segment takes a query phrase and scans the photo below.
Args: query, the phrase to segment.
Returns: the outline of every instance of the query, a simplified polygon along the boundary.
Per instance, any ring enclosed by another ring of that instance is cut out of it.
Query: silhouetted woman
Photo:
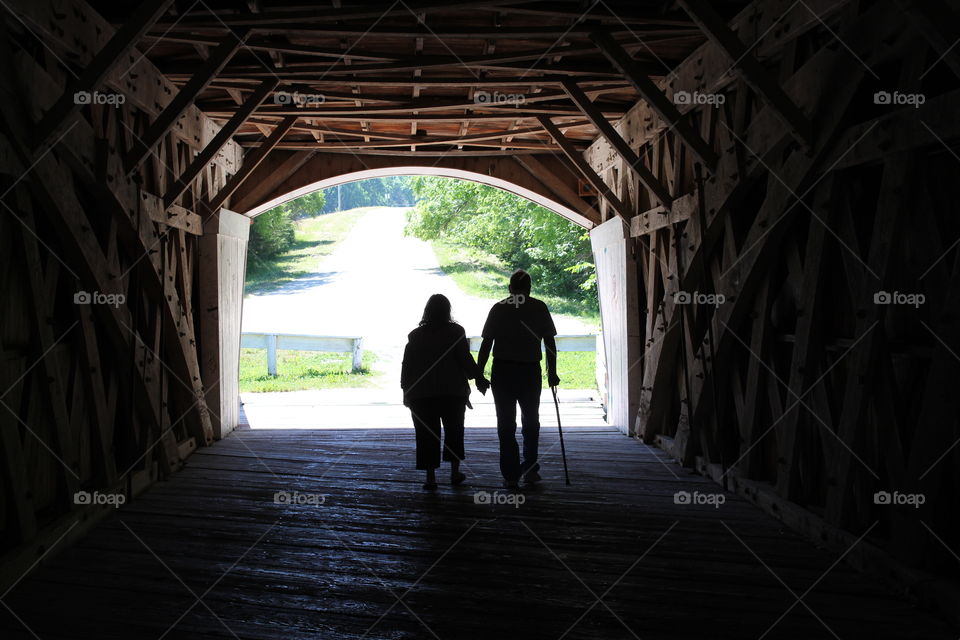
[[[464,427],[465,407],[469,405],[469,379],[483,378],[470,352],[464,329],[452,320],[450,300],[440,294],[434,294],[428,299],[419,326],[409,334],[402,365],[401,381],[404,397],[404,405],[410,408],[416,431],[416,469],[426,471],[425,490],[437,488],[435,473],[441,462],[441,423],[443,427],[442,459],[451,462],[451,484],[457,485],[465,481],[465,475],[459,471],[460,462],[464,457]]]

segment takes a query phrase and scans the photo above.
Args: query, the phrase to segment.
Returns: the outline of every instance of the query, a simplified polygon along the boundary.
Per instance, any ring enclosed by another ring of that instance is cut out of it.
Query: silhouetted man
[[[538,459],[539,419],[539,406],[541,390],[541,340],[545,347],[549,386],[559,386],[556,365],[555,325],[545,303],[530,296],[531,288],[531,277],[525,270],[517,270],[511,276],[509,286],[510,296],[496,303],[490,310],[482,332],[482,342],[478,356],[478,366],[482,372],[493,347],[491,382],[496,409],[500,452],[500,468],[509,488],[517,488],[520,478],[532,483],[540,480]],[[516,411],[518,403],[521,413],[523,448],[523,460],[521,463],[516,438]]]

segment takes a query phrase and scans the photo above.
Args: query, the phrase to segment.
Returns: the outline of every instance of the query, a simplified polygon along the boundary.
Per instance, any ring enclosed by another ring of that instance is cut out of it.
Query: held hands
[[[477,389],[481,394],[481,395],[485,395],[490,386],[490,381],[481,375],[481,376],[477,378],[475,382]]]
[[[557,387],[560,383],[560,379],[556,373],[557,372],[552,372],[548,374],[548,386],[553,387]]]

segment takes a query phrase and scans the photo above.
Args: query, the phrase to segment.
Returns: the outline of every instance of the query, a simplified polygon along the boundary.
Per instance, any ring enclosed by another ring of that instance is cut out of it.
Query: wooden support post
[[[36,509],[33,499],[33,493],[29,490],[30,484],[20,433],[21,428],[14,413],[6,408],[19,406],[23,386],[16,382],[23,375],[22,370],[24,366],[22,358],[8,360],[5,356],[0,362],[0,383],[5,391],[0,395],[0,399],[6,406],[0,406],[0,473],[7,485],[13,489],[6,495],[11,504],[7,505],[8,520],[4,528],[20,542],[30,541],[36,536],[37,530]]]
[[[638,290],[636,279],[637,271],[626,222],[616,216],[590,231],[591,244],[597,267],[598,295],[603,322],[603,337],[606,362],[612,363],[626,363],[626,366],[612,366],[608,369],[607,406],[608,422],[625,434],[634,435],[634,420],[638,410],[641,350]]]
[[[239,369],[240,335],[247,246],[250,227],[250,218],[221,208],[216,217],[207,218],[199,245],[199,271],[198,292],[201,311],[199,319],[200,353],[200,369],[207,406],[211,408],[211,424],[214,438],[223,438],[239,424]]]
[[[659,201],[664,208],[670,209],[673,199],[667,189],[651,171],[644,166],[641,159],[625,140],[609,122],[600,110],[592,104],[589,98],[573,80],[563,80],[563,88],[571,99],[598,130],[603,137],[610,143],[636,174],[655,200]]]
[[[790,98],[776,81],[772,79],[750,50],[729,27],[710,4],[704,0],[677,0],[679,4],[714,44],[729,57],[750,87],[763,96],[788,127],[795,138],[805,147],[811,147],[813,142],[813,132],[811,122]]]
[[[49,261],[47,270],[53,270],[53,278],[45,273],[39,250],[31,202],[27,190],[22,188],[17,190],[17,202],[26,232],[22,234],[26,269],[33,298],[33,318],[35,322],[41,351],[40,359],[45,372],[49,397],[45,399],[54,426],[51,430],[52,442],[44,445],[65,469],[60,481],[68,499],[72,501],[80,483],[80,466],[77,446],[71,435],[67,403],[67,393],[68,385],[54,349],[58,341],[53,330],[53,301],[49,292],[55,289],[57,261]]]
[[[205,204],[206,211],[202,212],[205,217],[213,214],[219,210],[228,199],[266,157],[298,120],[298,116],[292,115],[284,118],[274,129],[270,136],[258,147],[247,154],[241,167],[227,182],[223,188]]]
[[[45,147],[62,132],[64,126],[69,120],[82,106],[76,94],[91,91],[101,84],[108,74],[121,59],[134,48],[144,35],[173,3],[173,0],[144,0],[144,1],[83,70],[80,76],[68,84],[63,94],[44,115],[36,127],[37,135],[32,148],[37,149]]]
[[[164,208],[169,208],[183,193],[232,136],[246,120],[262,103],[279,84],[279,80],[275,77],[264,80],[217,134],[195,158],[191,164],[166,192],[163,197]]]
[[[272,376],[277,376],[277,343],[278,339],[276,334],[267,334],[267,364],[268,374]]]
[[[352,371],[355,373],[359,372],[362,367],[362,337],[360,337],[355,339],[352,354]]]
[[[877,368],[876,364],[884,332],[882,325],[885,307],[878,305],[874,296],[888,281],[888,274],[894,269],[894,248],[902,236],[901,226],[909,209],[910,198],[915,192],[910,189],[915,162],[911,153],[892,155],[885,162],[875,218],[872,225],[872,235],[867,262],[875,279],[865,280],[866,290],[857,291],[859,310],[854,337],[856,346],[850,357],[851,361],[843,397],[843,403],[835,435],[845,446],[834,448],[827,465],[833,476],[828,478],[828,491],[825,516],[828,522],[844,527],[850,515],[847,508],[854,493],[853,485],[861,471],[862,458],[854,459],[854,452],[861,447],[861,440],[865,437],[863,416],[868,409],[870,396],[874,388]],[[877,473],[872,469],[863,469],[871,475]]]
[[[150,151],[169,131],[197,97],[223,68],[234,54],[243,45],[249,31],[245,30],[239,33],[230,33],[222,39],[217,47],[199,69],[181,89],[142,136],[135,136],[132,148],[124,159],[124,171],[128,176],[137,168]]]
[[[777,486],[780,495],[796,501],[800,496],[801,475],[799,471],[799,458],[803,451],[813,447],[814,442],[809,425],[801,424],[800,414],[807,410],[797,399],[802,397],[811,382],[816,379],[816,359],[821,356],[820,335],[823,322],[820,318],[824,295],[820,287],[826,267],[823,263],[826,238],[826,226],[831,219],[834,177],[830,174],[817,189],[815,207],[821,218],[810,220],[798,308],[798,316],[794,334],[794,347],[789,375],[787,403],[791,408],[783,418],[777,434],[777,441],[780,447]]]
[[[546,116],[540,115],[537,119],[550,134],[561,148],[564,153],[596,191],[611,204],[617,213],[627,221],[630,217],[630,211],[619,198],[605,183],[568,139],[563,135],[559,128]]]
[[[639,67],[626,51],[608,33],[598,32],[591,35],[592,39],[612,64],[634,87],[655,112],[675,131],[680,138],[713,174],[716,170],[718,159],[717,154],[699,134],[686,118],[649,77],[640,71]]]

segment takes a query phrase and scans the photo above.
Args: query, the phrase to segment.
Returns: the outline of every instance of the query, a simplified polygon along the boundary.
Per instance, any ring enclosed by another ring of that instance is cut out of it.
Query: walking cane
[[[566,485],[569,486],[570,482],[564,443],[561,423],[560,420],[560,416],[558,399],[556,387],[551,387],[551,389],[555,405],[557,418],[559,435],[564,468]]]

